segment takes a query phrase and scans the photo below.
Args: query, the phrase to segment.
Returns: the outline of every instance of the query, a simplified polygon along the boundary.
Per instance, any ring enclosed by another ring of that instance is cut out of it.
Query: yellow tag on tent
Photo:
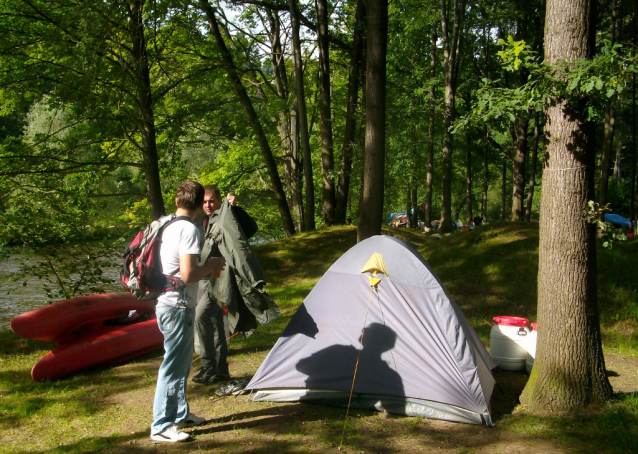
[[[382,280],[379,278],[373,277],[380,273],[385,275],[389,277],[386,267],[381,254],[379,253],[374,253],[367,262],[362,269],[360,273],[370,272],[374,276],[369,276],[369,281],[371,286],[375,286]]]

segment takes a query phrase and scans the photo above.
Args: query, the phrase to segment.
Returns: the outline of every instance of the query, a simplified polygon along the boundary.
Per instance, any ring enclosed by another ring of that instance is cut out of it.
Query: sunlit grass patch
[[[531,415],[524,412],[517,413],[502,420],[500,426],[524,437],[555,439],[576,449],[580,447],[587,452],[634,452],[638,438],[638,396],[634,394],[621,394],[611,401],[600,411],[582,412],[572,416],[545,416]]]

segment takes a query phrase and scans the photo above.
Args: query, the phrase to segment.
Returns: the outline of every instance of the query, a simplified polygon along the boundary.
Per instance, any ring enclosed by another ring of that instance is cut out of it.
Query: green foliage
[[[620,242],[628,240],[626,236],[622,231],[622,229],[614,227],[610,222],[604,220],[604,213],[607,211],[611,211],[608,204],[604,207],[599,207],[599,204],[591,200],[588,203],[588,222],[596,224],[598,233],[602,241],[602,247],[611,251],[613,247],[613,242]]]

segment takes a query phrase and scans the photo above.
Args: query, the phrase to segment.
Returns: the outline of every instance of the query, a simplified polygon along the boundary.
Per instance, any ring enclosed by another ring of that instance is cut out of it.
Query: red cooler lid
[[[537,331],[537,324],[538,323],[535,322],[531,323],[531,328],[532,326],[533,331]]]
[[[529,325],[529,320],[525,318],[521,317],[511,316],[498,316],[493,318],[494,322],[498,325],[508,326],[521,327],[525,327]]]

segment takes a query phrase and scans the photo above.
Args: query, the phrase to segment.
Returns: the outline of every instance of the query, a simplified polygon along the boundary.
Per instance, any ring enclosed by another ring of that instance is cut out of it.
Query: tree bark
[[[481,215],[483,224],[486,224],[488,222],[487,215],[487,199],[489,183],[488,158],[488,131],[487,126],[484,126],[483,147],[483,181],[482,192]]]
[[[135,79],[137,86],[137,100],[140,110],[139,124],[142,138],[141,146],[142,150],[148,202],[152,219],[157,219],[165,214],[165,207],[163,202],[159,169],[152,93],[146,43],[144,32],[143,11],[145,0],[137,0],[129,2],[129,30],[132,41],[132,51]]]
[[[441,223],[439,227],[439,232],[452,232],[452,213],[451,206],[452,184],[452,165],[453,139],[450,129],[455,117],[455,104],[457,73],[457,56],[465,5],[465,0],[453,0],[452,20],[448,18],[448,9],[447,0],[441,0],[441,14],[443,49],[444,61],[443,61],[445,81],[444,135],[442,154],[442,188]],[[449,30],[450,21],[452,21],[452,30],[450,34]]]
[[[634,223],[634,233],[638,233],[638,195],[636,191],[636,179],[638,172],[638,148],[636,126],[637,121],[636,108],[636,75],[634,71],[632,78],[632,139],[633,159],[632,170],[631,193],[631,205],[630,209]],[[638,0],[633,0],[633,44],[635,48],[638,44],[637,33],[638,27]]]
[[[467,220],[466,225],[469,225],[473,218],[472,205],[472,168],[471,161],[472,157],[471,148],[471,136],[468,130],[467,137],[466,162],[466,210]]]
[[[332,129],[331,108],[330,73],[328,25],[329,20],[327,0],[316,0],[317,26],[317,37],[319,52],[319,84],[320,88],[319,107],[321,123],[321,130],[322,148],[321,155],[323,191],[323,207],[325,223],[329,227],[335,223],[335,186],[333,174],[334,168],[333,133]]]
[[[410,219],[411,203],[412,199],[411,201],[412,188],[410,183],[408,181],[406,196],[406,228],[410,229],[412,226],[411,217]]]
[[[607,202],[607,194],[608,186],[611,155],[615,125],[615,115],[610,104],[605,107],[605,113],[603,145],[603,149],[601,159],[601,164],[599,186],[599,195],[598,202],[600,207],[604,207]]]
[[[214,10],[208,0],[200,0],[200,6],[206,15],[208,20],[211,33],[216,43],[229,78],[241,103],[261,150],[270,178],[271,189],[276,198],[284,230],[286,236],[291,236],[296,232],[276,163],[266,136],[260,121],[238,73],[229,51],[224,41],[218,25]]]
[[[512,221],[521,221],[524,217],[523,201],[525,189],[525,164],[527,156],[527,132],[529,121],[526,113],[523,118],[519,119],[515,126],[515,151],[512,170],[513,184],[512,213]]]
[[[531,213],[534,193],[536,173],[538,147],[540,135],[540,115],[537,111],[535,115],[534,124],[534,132],[532,148],[532,153],[530,165],[530,175],[525,213],[525,221],[531,221]]]
[[[349,70],[348,89],[348,98],[342,150],[341,169],[339,174],[338,187],[336,195],[335,223],[340,224],[344,224],[346,220],[347,207],[349,196],[349,192],[353,155],[355,147],[356,123],[356,114],[358,98],[360,71],[360,62],[362,58],[362,53],[365,24],[365,8],[363,0],[357,0],[355,15],[355,28],[353,36],[353,45]]]
[[[364,171],[364,177],[357,229],[357,241],[359,242],[372,236],[380,234],[383,217],[384,185],[385,141],[386,63],[388,20],[388,0],[368,0],[367,7],[367,25],[368,35],[367,39],[366,104],[366,125]]]
[[[502,166],[502,175],[501,198],[501,209],[499,219],[501,221],[505,220],[506,202],[506,192],[507,170],[507,162],[504,158]]]
[[[293,47],[293,59],[298,116],[301,144],[303,159],[303,165],[305,184],[305,217],[304,222],[306,231],[310,231],[315,230],[315,202],[311,152],[309,140],[308,118],[305,97],[303,70],[300,36],[299,32],[300,28],[299,14],[297,0],[289,0],[289,7],[292,27]]]
[[[436,95],[435,84],[433,83],[436,73],[436,49],[437,34],[436,31],[432,34],[430,45],[430,51],[431,55],[430,62],[430,78],[432,82],[429,95],[429,99],[430,119],[428,127],[427,169],[426,174],[426,183],[425,206],[424,219],[425,227],[431,228],[432,214],[432,199],[433,177],[434,143]]]
[[[543,173],[539,251],[538,296],[538,341],[534,366],[529,380],[521,397],[521,403],[533,412],[573,411],[611,398],[612,390],[606,375],[601,339],[597,305],[595,227],[587,217],[587,204],[594,196],[594,145],[591,140],[592,129],[585,119],[585,102],[581,100],[559,99],[556,104],[545,108],[547,144],[546,149],[547,165]],[[594,6],[592,0],[547,0],[545,39],[545,60],[551,65],[560,60],[570,63],[582,58],[590,58],[593,51],[593,28]]]

